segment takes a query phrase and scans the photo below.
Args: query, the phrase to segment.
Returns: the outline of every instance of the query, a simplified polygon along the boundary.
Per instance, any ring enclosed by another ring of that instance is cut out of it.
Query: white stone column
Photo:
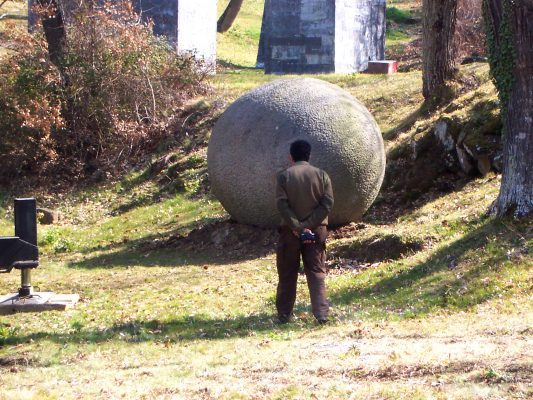
[[[368,61],[384,60],[386,23],[385,13],[386,7],[385,0],[336,0],[335,21],[335,73],[350,73],[367,70]]]
[[[179,52],[189,52],[194,53],[197,58],[205,62],[209,72],[215,73],[216,67],[216,46],[217,8],[217,4],[216,0],[178,0],[177,44],[177,48]]]

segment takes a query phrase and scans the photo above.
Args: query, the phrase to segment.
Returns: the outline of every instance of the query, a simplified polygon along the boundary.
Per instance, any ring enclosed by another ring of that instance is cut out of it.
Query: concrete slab
[[[0,297],[0,315],[8,315],[23,312],[28,312],[61,311],[74,307],[78,302],[80,297],[76,294],[56,294],[52,292],[35,292],[31,298],[21,298],[16,294],[11,294]]]

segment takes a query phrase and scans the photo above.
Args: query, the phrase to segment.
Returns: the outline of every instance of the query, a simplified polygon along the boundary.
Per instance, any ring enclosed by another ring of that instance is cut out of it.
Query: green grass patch
[[[207,200],[196,201],[189,199],[182,195],[177,195],[165,200],[144,205],[145,201],[140,202],[138,207],[125,207],[129,210],[123,213],[115,209],[108,210],[110,216],[100,219],[97,223],[79,224],[54,227],[40,226],[42,251],[54,253],[73,251],[87,253],[109,248],[116,249],[138,245],[140,241],[147,241],[154,240],[163,235],[184,233],[200,224],[207,218],[222,214],[222,210],[218,202]],[[135,202],[139,194],[133,193],[130,198]],[[146,233],[149,226],[149,234]]]
[[[217,34],[217,55],[219,63],[236,68],[255,68],[264,6],[264,0],[250,0],[244,2],[240,12],[235,22],[228,32],[221,34]],[[228,1],[218,2],[219,15],[222,13]]]
[[[411,11],[403,9],[398,8],[394,6],[390,7],[389,5],[386,10],[386,17],[388,22],[393,22],[399,24],[411,24],[415,22]]]
[[[517,246],[522,246],[522,253],[528,254],[531,243],[522,243],[503,223],[491,221],[482,221],[463,228],[466,232],[462,233],[460,228],[455,229],[451,240],[445,240],[431,256],[415,262],[395,262],[384,268],[371,272],[364,278],[347,278],[339,280],[334,303],[348,305],[343,311],[348,312],[355,303],[359,313],[376,318],[418,318],[441,309],[450,312],[469,309],[506,293],[512,288],[522,291],[527,289],[529,256],[518,256],[514,261],[507,256],[508,249]],[[525,232],[525,226],[521,226],[521,232]]]
[[[386,40],[387,46],[398,46],[402,44],[408,43],[412,38],[410,34],[406,32],[401,28],[388,28],[386,34]]]

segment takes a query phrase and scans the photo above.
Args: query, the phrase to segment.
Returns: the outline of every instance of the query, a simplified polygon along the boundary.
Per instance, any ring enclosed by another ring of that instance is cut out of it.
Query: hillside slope
[[[186,106],[174,132],[169,132],[172,144],[137,166],[127,176],[102,183],[59,190],[20,191],[17,195],[35,195],[40,205],[55,208],[64,215],[59,225],[38,226],[42,265],[33,274],[33,284],[44,290],[81,294],[81,302],[73,311],[0,316],[0,399],[220,398],[293,399],[520,399],[533,397],[533,301],[533,220],[495,220],[486,214],[499,189],[500,176],[492,171],[484,177],[452,173],[408,189],[397,176],[406,175],[416,184],[428,165],[412,163],[412,143],[432,131],[433,124],[445,110],[428,116],[421,113],[421,74],[416,70],[391,76],[351,75],[317,76],[341,86],[360,99],[372,111],[384,134],[389,158],[388,182],[363,220],[332,232],[328,246],[330,271],[327,282],[333,312],[331,325],[317,326],[310,312],[305,276],[299,278],[295,322],[282,326],[275,324],[275,231],[235,225],[210,193],[206,165],[206,146],[212,125],[224,108],[243,92],[278,77],[264,76],[261,71],[234,67],[254,60],[248,51],[248,60],[227,55],[228,68],[212,79],[213,93]],[[490,100],[494,96],[484,63],[461,69],[476,82],[459,100],[456,112],[472,109],[472,102]],[[13,235],[12,193],[0,193],[0,235]],[[11,293],[20,285],[19,275],[0,275],[0,293]],[[261,1],[245,3],[248,11],[257,19]],[[413,2],[394,1],[399,8]],[[242,48],[236,37],[229,44]],[[251,44],[254,33],[244,33]]]

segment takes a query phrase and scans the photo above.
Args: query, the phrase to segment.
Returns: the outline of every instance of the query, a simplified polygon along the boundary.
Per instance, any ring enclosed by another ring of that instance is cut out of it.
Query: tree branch
[[[217,22],[217,32],[223,33],[229,30],[234,22],[240,10],[244,0],[230,0],[230,1],[224,12]]]

